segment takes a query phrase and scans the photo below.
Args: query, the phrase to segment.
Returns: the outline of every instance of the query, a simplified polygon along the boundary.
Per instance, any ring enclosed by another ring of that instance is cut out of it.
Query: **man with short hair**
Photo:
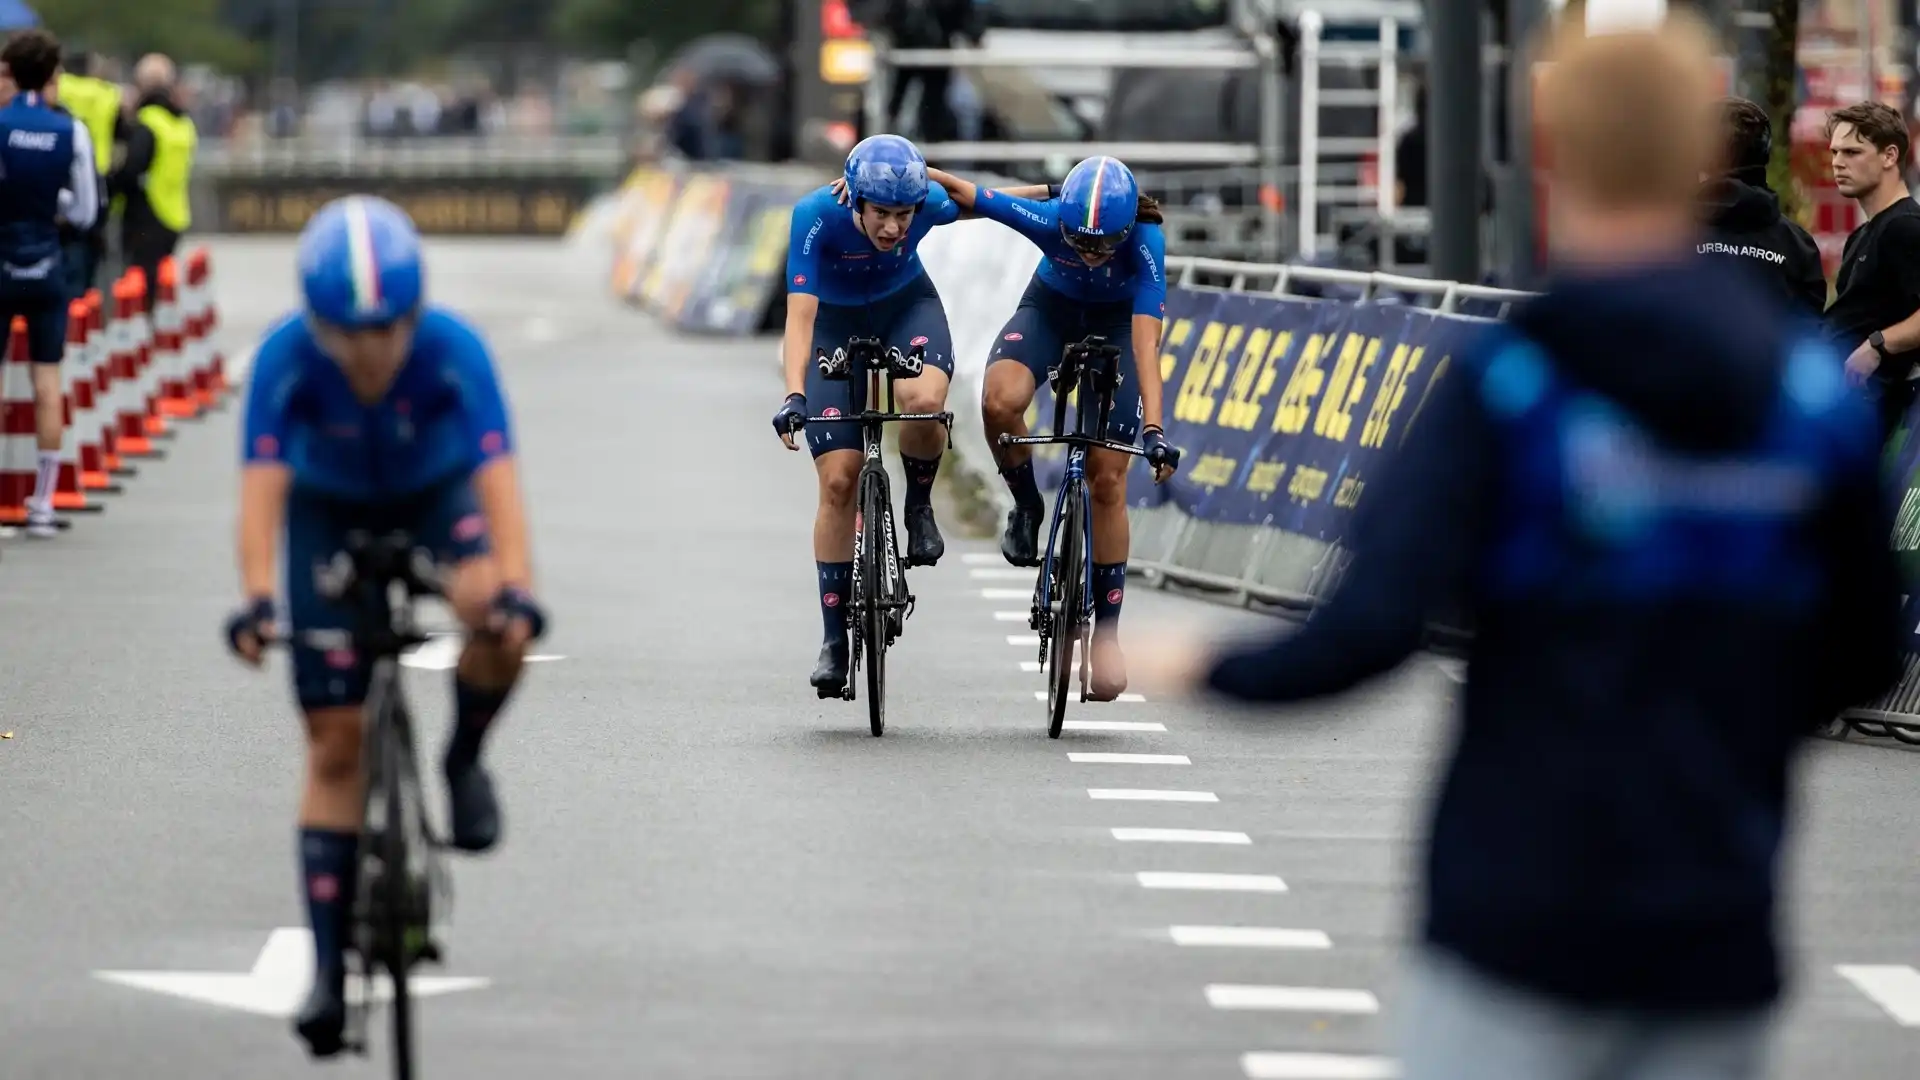
[[[195,125],[176,99],[176,68],[167,56],[151,53],[136,63],[134,79],[138,94],[124,160],[107,181],[112,194],[125,197],[121,226],[123,254],[128,266],[141,268],[147,277],[149,310],[156,296],[158,265],[175,251],[181,236],[191,224],[189,183],[198,139]]]
[[[1752,101],[1732,96],[1721,101],[1720,112],[1726,144],[1724,170],[1709,176],[1702,184],[1701,198],[1705,229],[1696,251],[1711,260],[1732,263],[1755,273],[1771,292],[1803,314],[1818,318],[1826,306],[1828,291],[1820,250],[1810,235],[1795,222],[1783,216],[1777,195],[1768,187],[1766,176],[1772,148],[1771,120],[1763,109]]]
[[[1920,346],[1920,206],[1912,198],[1903,176],[1911,151],[1907,123],[1898,111],[1878,101],[1865,101],[1830,114],[1828,133],[1835,184],[1840,193],[1856,201],[1865,219],[1846,242],[1836,280],[1837,294],[1824,319],[1835,343],[1848,352],[1846,367],[1850,380],[1867,387],[1876,404],[1882,438],[1893,434],[1914,394],[1908,378]]]
[[[15,317],[25,319],[36,406],[37,468],[35,489],[27,504],[27,531],[34,537],[56,536],[58,525],[52,505],[65,419],[60,364],[65,353],[70,294],[64,268],[63,228],[85,231],[97,218],[99,202],[92,138],[84,123],[51,102],[46,93],[59,68],[62,57],[57,39],[43,30],[29,30],[14,35],[0,51],[13,94],[0,110],[0,334],[7,334]]]

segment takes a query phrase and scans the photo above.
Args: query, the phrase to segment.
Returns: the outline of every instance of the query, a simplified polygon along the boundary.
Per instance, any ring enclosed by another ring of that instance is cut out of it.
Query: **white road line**
[[[1033,589],[1001,588],[990,588],[980,589],[980,596],[985,599],[1002,600],[1011,600],[1028,598],[1033,595]]]
[[[1006,622],[1027,622],[1031,617],[1031,613],[1027,611],[998,611],[993,613],[995,621]]]
[[[1121,693],[1115,700],[1121,703],[1143,703],[1147,700],[1143,695],[1132,693]],[[1045,701],[1048,696],[1047,691],[1042,690],[1034,692],[1036,700]],[[1037,645],[1037,636],[1032,643]]]
[[[1224,1010],[1264,1010],[1369,1015],[1379,1012],[1379,1003],[1372,993],[1362,990],[1304,987],[1211,984],[1204,988],[1208,1002],[1214,1008]]]
[[[1039,635],[1010,635],[1006,638],[1008,645],[1032,647],[1039,645]],[[1037,662],[1033,662],[1035,666],[1032,670],[1039,670]]]
[[[1114,839],[1123,842],[1189,843],[1246,845],[1253,843],[1247,833],[1232,831],[1179,829],[1169,828],[1141,828],[1115,827],[1110,830]]]
[[[1071,730],[1100,731],[1166,732],[1165,724],[1155,722],[1146,722],[1071,720],[1064,720],[1063,728]]]
[[[1372,1056],[1306,1053],[1266,1052],[1244,1054],[1241,1059],[1242,1069],[1248,1080],[1399,1080],[1401,1073],[1397,1062],[1389,1058]]]
[[[1006,565],[1005,557],[997,553],[964,553],[961,560],[966,564],[975,566]]]
[[[1110,764],[1150,764],[1187,765],[1192,764],[1186,755],[1122,753],[1077,753],[1069,752],[1068,757],[1070,762],[1077,763]]]
[[[1043,669],[1039,661],[1020,661],[1019,666],[1021,671],[1027,673],[1038,673]],[[1038,645],[1037,635],[1030,639],[1009,637],[1009,644]]]
[[[1837,965],[1835,970],[1903,1026],[1920,1028],[1920,971],[1905,965]]]
[[[1120,789],[1087,789],[1090,799],[1112,801],[1152,801],[1218,803],[1218,797],[1211,792],[1188,790]]]
[[[1332,944],[1329,936],[1322,931],[1261,927],[1219,926],[1171,926],[1168,933],[1174,943],[1186,947],[1208,947],[1290,949],[1330,949]]]
[[[1142,888],[1170,890],[1280,893],[1289,891],[1283,880],[1274,875],[1175,872],[1138,872],[1135,877]]]
[[[969,577],[976,580],[1022,580],[1031,583],[1035,581],[1037,574],[1035,570],[1008,567],[995,569],[973,569],[969,571]]]

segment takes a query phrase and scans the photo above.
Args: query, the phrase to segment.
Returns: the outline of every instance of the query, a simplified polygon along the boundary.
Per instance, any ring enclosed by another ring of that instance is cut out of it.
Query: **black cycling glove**
[[[807,402],[804,393],[795,393],[789,395],[773,419],[773,425],[777,434],[784,435],[797,433],[804,428],[807,411]]]
[[[1181,455],[1180,450],[1169,443],[1162,429],[1157,426],[1148,426],[1143,433],[1142,443],[1148,462],[1157,469],[1162,467],[1177,470]]]
[[[237,654],[241,653],[240,638],[244,635],[252,636],[264,646],[267,642],[267,636],[274,619],[274,606],[271,598],[261,597],[254,600],[246,607],[230,615],[225,625],[225,633],[230,650]]]

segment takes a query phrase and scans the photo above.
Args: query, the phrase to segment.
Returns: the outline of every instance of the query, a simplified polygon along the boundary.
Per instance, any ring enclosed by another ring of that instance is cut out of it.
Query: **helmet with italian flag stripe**
[[[388,326],[416,312],[424,297],[424,268],[420,235],[407,213],[388,200],[356,194],[331,201],[315,214],[300,235],[297,258],[305,306],[309,317],[327,325],[348,331]]]
[[[1133,174],[1123,163],[1112,157],[1100,156],[1084,160],[1074,167],[1060,187],[1059,222],[1064,240],[1076,250],[1093,253],[1110,252],[1126,239],[1135,223],[1138,207],[1138,187]]]

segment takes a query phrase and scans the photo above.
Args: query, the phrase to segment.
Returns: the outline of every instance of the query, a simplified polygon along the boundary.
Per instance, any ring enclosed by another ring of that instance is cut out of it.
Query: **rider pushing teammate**
[[[909,140],[884,133],[861,141],[847,157],[843,178],[802,198],[793,211],[787,268],[788,300],[782,354],[788,396],[772,421],[787,448],[797,450],[793,435],[804,426],[820,484],[814,539],[825,640],[810,682],[822,698],[839,696],[848,678],[849,648],[843,603],[851,583],[855,487],[863,456],[859,426],[850,422],[804,424],[806,415],[842,415],[885,404],[866,402],[866,379],[861,371],[844,381],[823,379],[813,361],[817,351],[833,352],[853,337],[875,337],[904,353],[917,346],[925,351],[921,375],[897,383],[895,405],[905,413],[943,412],[953,368],[951,334],[940,296],[922,266],[917,248],[931,229],[959,220],[961,212],[944,188],[929,182],[926,160]],[[935,565],[946,550],[929,500],[947,436],[939,422],[925,421],[902,424],[898,440],[907,484],[904,500],[908,565]],[[837,200],[842,189],[849,193],[851,209]]]
[[[453,846],[473,853],[497,843],[501,816],[491,782],[479,759],[484,736],[518,680],[527,642],[542,634],[546,618],[533,601],[527,528],[505,403],[488,348],[472,325],[447,310],[425,305],[420,237],[403,211],[385,200],[355,196],[329,203],[308,223],[297,248],[305,311],[282,320],[261,342],[251,376],[245,413],[238,560],[247,605],[227,623],[229,645],[256,667],[274,630],[275,565],[284,529],[294,683],[308,730],[308,771],[300,812],[300,860],[316,952],[315,985],[295,1020],[296,1031],[319,1058],[342,1050],[346,937],[360,860],[362,711],[371,669],[347,640],[324,650],[303,637],[313,632],[343,635],[352,630],[353,611],[320,596],[316,578],[343,551],[350,530],[405,531],[448,571],[444,597],[470,633],[454,676],[455,721],[445,758]]]
[[[1144,446],[1157,483],[1166,481],[1178,467],[1180,453],[1164,437],[1159,349],[1165,294],[1165,245],[1157,203],[1141,195],[1131,171],[1117,159],[1102,156],[1080,162],[1044,202],[1025,196],[1026,189],[987,190],[936,169],[928,172],[963,209],[1013,228],[1039,247],[1043,257],[1014,315],[1002,329],[986,373],[982,405],[987,438],[1015,500],[1001,543],[1003,556],[1014,566],[1039,566],[1038,535],[1046,512],[1028,446],[999,446],[1000,434],[1027,435],[1025,415],[1040,382],[1061,363],[1066,345],[1095,334],[1121,349],[1120,375],[1105,436],[1115,441]],[[1126,689],[1127,676],[1117,636],[1131,539],[1126,506],[1126,478],[1130,455],[1094,448],[1086,458],[1092,498],[1095,618],[1089,699],[1110,702]]]

